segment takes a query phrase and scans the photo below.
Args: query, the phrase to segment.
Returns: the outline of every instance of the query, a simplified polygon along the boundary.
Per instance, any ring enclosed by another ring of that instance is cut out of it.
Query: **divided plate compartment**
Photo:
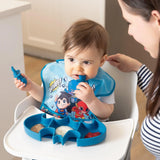
[[[42,137],[52,138],[53,143],[60,143],[64,145],[66,141],[73,141],[77,142],[77,146],[88,146],[95,145],[105,140],[106,136],[106,127],[103,123],[96,119],[87,120],[77,119],[79,120],[71,119],[73,118],[67,116],[61,119],[53,117],[51,118],[46,118],[46,114],[44,112],[43,114],[39,114],[33,115],[25,119],[24,124],[24,128],[26,133],[31,137],[37,140],[42,141]],[[38,124],[42,127],[37,131],[33,131],[32,128],[33,127]]]

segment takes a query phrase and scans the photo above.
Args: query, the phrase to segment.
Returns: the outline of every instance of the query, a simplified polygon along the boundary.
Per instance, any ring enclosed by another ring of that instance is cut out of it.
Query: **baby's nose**
[[[73,68],[77,71],[81,71],[82,72],[84,70],[82,66],[80,65],[82,64],[78,64]]]

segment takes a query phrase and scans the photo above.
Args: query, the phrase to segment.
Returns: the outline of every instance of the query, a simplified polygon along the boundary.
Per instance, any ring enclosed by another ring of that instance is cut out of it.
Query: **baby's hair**
[[[108,42],[108,34],[104,27],[97,23],[91,20],[86,19],[82,19],[72,24],[72,25],[66,32],[64,36],[63,44],[62,44],[64,51],[65,52],[72,49],[77,48],[81,50],[92,46],[93,44],[98,50],[102,50],[103,51],[103,55],[107,54]]]

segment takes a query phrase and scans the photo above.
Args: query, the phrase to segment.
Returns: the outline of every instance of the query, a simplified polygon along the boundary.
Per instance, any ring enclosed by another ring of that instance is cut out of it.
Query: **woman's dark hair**
[[[147,113],[149,113],[152,117],[156,115],[158,112],[160,108],[160,43],[159,45],[159,52],[157,61],[157,65],[155,70],[154,75],[148,88],[147,103],[146,109]]]
[[[148,94],[147,95],[147,99],[146,110],[148,114],[152,117],[156,115],[160,109],[160,42],[159,45],[159,52],[157,61],[157,65],[155,70],[154,75],[149,86],[147,90]],[[160,12],[160,0],[122,0],[126,5],[129,12],[131,12],[135,14],[140,15],[147,21],[149,21],[151,16],[151,12],[154,10],[158,10],[156,11]]]
[[[146,21],[149,21],[150,20],[151,12],[154,10],[156,10],[160,12],[160,0],[122,0],[128,7],[129,5],[128,10],[131,12],[135,14],[141,15]]]

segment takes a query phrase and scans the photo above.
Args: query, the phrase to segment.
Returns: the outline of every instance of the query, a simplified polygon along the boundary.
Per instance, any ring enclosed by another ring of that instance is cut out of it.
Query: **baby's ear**
[[[101,59],[100,67],[103,66],[104,63],[107,59],[107,55],[105,54]]]

